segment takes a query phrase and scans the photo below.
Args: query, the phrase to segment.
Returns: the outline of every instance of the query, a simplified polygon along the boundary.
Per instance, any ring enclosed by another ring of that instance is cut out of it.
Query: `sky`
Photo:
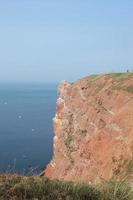
[[[88,75],[98,73],[119,72],[123,72],[128,69],[133,70],[133,0],[113,0],[109,1],[105,0],[0,0],[0,82],[58,82],[65,79],[71,82]]]

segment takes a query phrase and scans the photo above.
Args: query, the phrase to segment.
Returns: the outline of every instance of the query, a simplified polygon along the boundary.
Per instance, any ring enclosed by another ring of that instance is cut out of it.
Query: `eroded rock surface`
[[[90,76],[82,79],[72,84],[71,84],[63,80],[59,88],[59,97],[57,101],[56,112],[53,122],[54,130],[55,133],[53,145],[54,146],[53,159],[48,165],[45,171],[46,176],[52,179],[56,178],[61,180],[82,181],[88,181],[97,182],[102,180],[111,178],[113,174],[117,164],[123,160],[132,159],[133,153],[133,73],[127,73],[123,74],[111,74]]]

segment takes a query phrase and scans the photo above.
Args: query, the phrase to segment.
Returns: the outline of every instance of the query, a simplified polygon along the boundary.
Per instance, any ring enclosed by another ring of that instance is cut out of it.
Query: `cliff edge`
[[[98,75],[93,75],[82,79],[72,84],[65,81],[61,82],[58,93],[59,97],[57,101],[56,112],[53,122],[54,130],[55,134],[53,144],[54,151],[52,160],[48,165],[45,171],[46,176],[52,179],[56,178],[62,180],[97,182],[103,180],[107,180],[112,177],[115,169],[119,166],[121,168],[123,163],[133,158],[133,73],[110,73],[112,74]]]

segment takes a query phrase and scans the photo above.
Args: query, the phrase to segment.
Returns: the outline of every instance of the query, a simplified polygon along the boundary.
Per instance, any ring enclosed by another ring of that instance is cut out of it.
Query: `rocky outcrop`
[[[57,101],[56,112],[53,122],[54,130],[55,133],[53,145],[54,146],[53,159],[48,165],[45,171],[46,176],[52,179],[56,178],[61,180],[84,181],[98,182],[102,180],[111,178],[118,164],[125,162],[128,159],[132,159],[133,153],[133,73],[116,74],[99,75],[94,75],[81,79],[76,82],[71,84],[65,81],[60,84],[58,93],[59,97]]]

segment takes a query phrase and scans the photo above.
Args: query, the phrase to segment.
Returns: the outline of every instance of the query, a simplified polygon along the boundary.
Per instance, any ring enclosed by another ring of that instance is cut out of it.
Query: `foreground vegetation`
[[[115,182],[113,180],[108,182],[101,185],[94,185],[82,183],[62,182],[57,180],[51,181],[45,177],[44,178],[34,177],[24,177],[16,175],[1,175],[0,178],[0,200],[55,200],[133,200],[133,192],[131,184],[124,180],[119,181]]]

